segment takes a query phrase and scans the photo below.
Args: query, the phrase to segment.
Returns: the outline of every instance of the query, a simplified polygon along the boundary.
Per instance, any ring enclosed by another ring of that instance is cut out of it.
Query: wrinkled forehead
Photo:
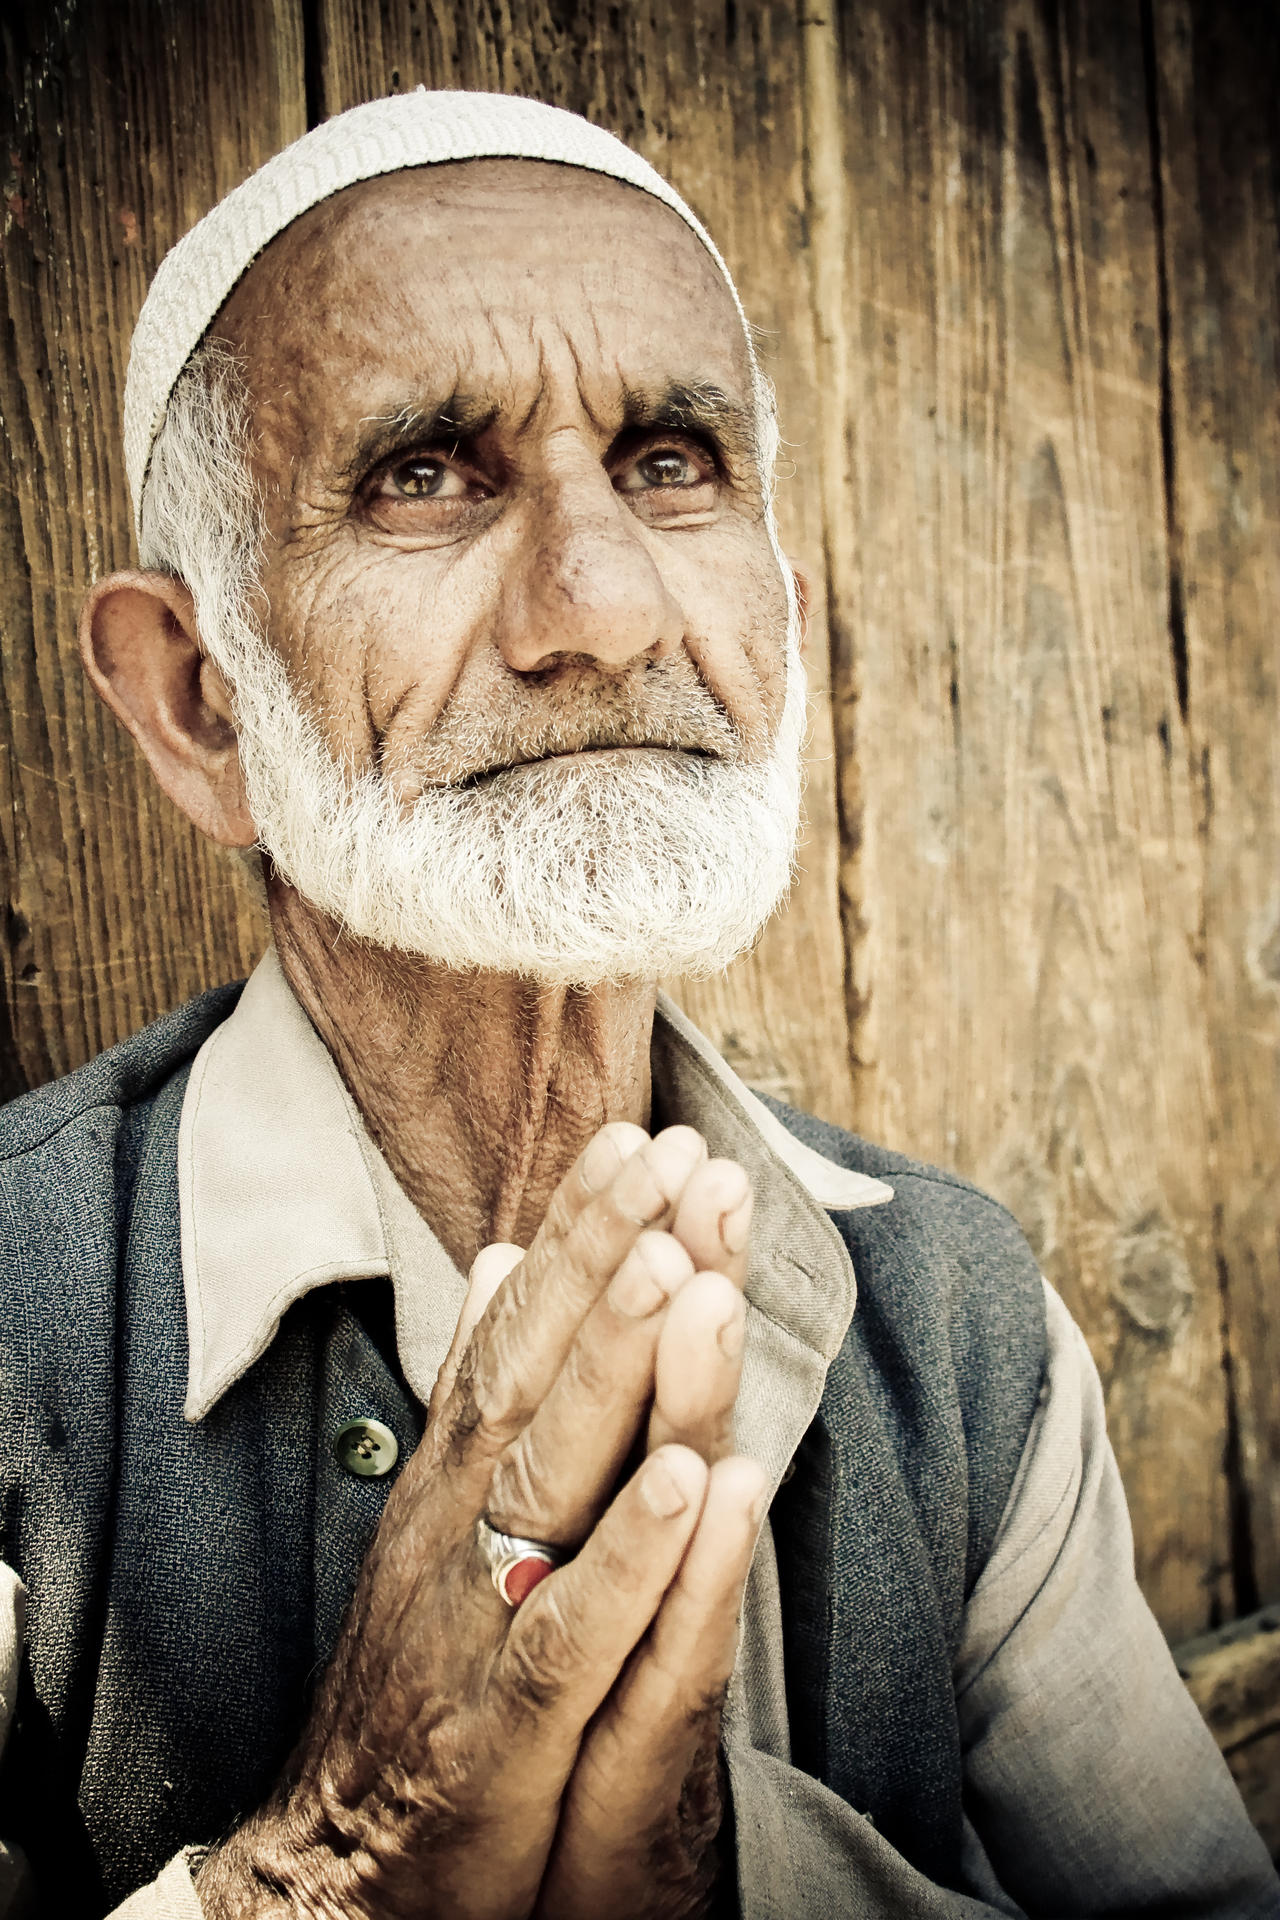
[[[580,169],[543,161],[477,160],[406,171],[356,184],[310,210],[275,239],[247,273],[211,329],[243,359],[255,410],[306,439],[368,412],[438,402],[455,389],[485,397],[496,412],[517,414],[569,368],[587,410],[616,411],[627,393],[674,386],[709,385],[754,406],[752,359],[738,306],[718,266],[678,213],[639,189]]]

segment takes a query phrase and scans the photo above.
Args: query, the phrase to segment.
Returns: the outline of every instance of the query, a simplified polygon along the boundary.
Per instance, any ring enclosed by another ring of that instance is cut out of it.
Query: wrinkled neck
[[[391,953],[349,938],[291,889],[274,880],[270,890],[271,918],[281,965],[293,991],[337,1065],[372,1137],[398,1180],[457,1265],[465,1272],[481,1247],[498,1239],[528,1246],[563,1175],[601,1125],[621,1118],[648,1127],[651,1098],[649,1054],[656,996],[654,983],[618,983],[588,990],[547,986],[501,974],[456,973],[420,958]]]

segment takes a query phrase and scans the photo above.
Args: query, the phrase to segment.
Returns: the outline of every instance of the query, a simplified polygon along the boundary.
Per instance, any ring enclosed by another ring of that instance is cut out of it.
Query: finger
[[[526,1249],[512,1243],[495,1242],[481,1249],[472,1265],[469,1276],[468,1292],[460,1313],[454,1345],[465,1346],[507,1277],[526,1258]]]
[[[698,1268],[723,1272],[741,1288],[747,1279],[748,1247],[753,1198],[749,1177],[738,1163],[724,1159],[712,1159],[692,1174],[678,1203],[672,1229]]]
[[[543,1258],[555,1250],[594,1196],[611,1185],[628,1159],[649,1143],[649,1137],[640,1126],[620,1121],[605,1124],[593,1137],[559,1185],[535,1241]],[[469,1274],[469,1289],[450,1350],[432,1396],[431,1411],[442,1405],[456,1378],[462,1355],[504,1280],[528,1255],[526,1250],[496,1241],[479,1252]]]
[[[549,1253],[564,1239],[581,1213],[594,1197],[608,1188],[627,1161],[647,1144],[650,1136],[644,1129],[630,1122],[609,1122],[598,1130],[557,1188],[537,1237]]]
[[[451,1432],[457,1435],[456,1464],[489,1474],[494,1457],[515,1439],[552,1387],[584,1319],[602,1295],[643,1232],[670,1216],[688,1179],[705,1154],[705,1142],[691,1128],[668,1128],[625,1161],[608,1188],[590,1201],[551,1253],[540,1234],[495,1301],[481,1341],[474,1341],[459,1369],[451,1407]]]
[[[740,1606],[763,1510],[766,1479],[757,1463],[737,1456],[720,1462],[710,1472],[701,1516],[677,1576],[669,1588],[652,1626],[586,1735],[564,1799],[554,1852],[543,1884],[538,1913],[572,1916],[625,1909],[629,1877],[646,1857],[645,1844],[687,1819],[701,1787],[713,1789],[721,1703],[736,1657]]]
[[[619,1703],[625,1712],[641,1719],[667,1695],[682,1698],[686,1707],[727,1684],[736,1656],[739,1609],[763,1514],[767,1485],[763,1468],[753,1460],[738,1454],[719,1461],[710,1469],[700,1522],[655,1624],[651,1640]]]
[[[672,1447],[650,1457],[622,1489],[575,1558],[542,1582],[517,1611],[494,1670],[494,1685],[508,1711],[506,1725],[531,1730],[535,1740],[545,1717],[581,1730],[610,1691],[630,1653],[651,1624],[677,1571],[699,1517],[709,1474],[703,1462],[686,1449]]]
[[[745,1330],[745,1300],[729,1278],[719,1273],[699,1273],[673,1298],[660,1332],[654,1370],[654,1395],[648,1435],[650,1450],[673,1442],[689,1446],[711,1463],[732,1451],[732,1419],[740,1382]]]
[[[655,1363],[666,1305],[693,1279],[693,1265],[683,1247],[669,1233],[642,1232],[599,1302],[585,1320],[547,1397],[494,1469],[487,1506],[489,1520],[503,1531],[567,1545],[583,1539],[603,1511],[647,1412],[653,1392]]]
[[[452,1389],[461,1359],[475,1330],[505,1280],[525,1257],[525,1250],[511,1243],[494,1242],[481,1250],[470,1268],[468,1287],[449,1352],[439,1372],[428,1409],[429,1424]]]
[[[672,1787],[677,1795],[700,1739],[700,1722],[719,1706],[735,1662],[741,1601],[757,1537],[765,1490],[764,1472],[755,1461],[737,1455],[721,1461],[711,1470],[699,1523],[678,1574],[665,1597],[650,1634],[600,1716],[601,1758],[613,1755],[616,1795],[610,1802],[623,1833]]]
[[[627,1156],[608,1184],[581,1209],[566,1231],[559,1233],[551,1216],[535,1238],[521,1272],[521,1291],[529,1301],[554,1284],[555,1295],[579,1298],[582,1313],[590,1309],[643,1229],[665,1224],[674,1214],[689,1179],[706,1158],[706,1142],[693,1128],[678,1126],[665,1129]]]

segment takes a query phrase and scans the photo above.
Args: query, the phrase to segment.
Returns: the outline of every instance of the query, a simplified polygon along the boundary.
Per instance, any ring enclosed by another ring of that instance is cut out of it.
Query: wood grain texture
[[[6,1095],[65,1071],[212,981],[245,970],[262,935],[230,863],[205,847],[157,793],[129,738],[97,704],[82,678],[75,646],[79,604],[91,579],[131,558],[131,535],[119,423],[129,333],[152,271],[166,248],[219,197],[279,145],[303,130],[300,25],[289,3],[187,6],[173,0],[133,0],[129,6],[22,6],[6,11],[3,153],[7,163],[3,242],[6,349],[0,360],[0,504],[6,560],[0,588],[0,877],[4,889],[2,1088]]]
[[[527,0],[521,5],[421,4],[421,0],[321,0],[322,107],[328,113],[383,92],[424,84],[531,94],[582,113],[634,144],[672,180],[716,236],[756,326],[764,364],[777,387],[793,473],[782,485],[779,503],[784,542],[822,587],[822,525],[817,453],[822,418],[806,274],[799,20],[791,4],[727,8],[716,0],[654,10]],[[853,1106],[842,1010],[843,952],[836,903],[838,841],[824,647],[816,646],[810,661],[813,715],[802,870],[786,916],[767,930],[757,950],[720,978],[671,988],[745,1078],[812,1111],[851,1125]],[[814,630],[821,635],[824,616],[820,589]]]
[[[1196,947],[1201,915],[1200,809],[1185,755],[1172,747],[1179,705],[1168,632],[1157,231],[1139,8],[1013,0],[958,15],[920,3],[872,2],[840,10],[838,62],[848,228],[845,273],[849,459],[825,484],[849,492],[830,509],[855,557],[841,556],[843,616],[833,628],[838,767],[844,795],[849,1010],[861,1126],[905,1149],[964,1169],[1007,1200],[1088,1333],[1106,1384],[1112,1431],[1132,1502],[1144,1585],[1171,1631],[1189,1632],[1233,1610],[1224,1457],[1226,1416],[1212,1213],[1210,1052]]]
[[[1214,1633],[1191,1641],[1175,1650],[1180,1673],[1225,1756],[1252,1817],[1276,1859],[1280,1856],[1280,1609],[1271,1606]]]
[[[1270,4],[1219,9],[1162,0],[1151,10],[1152,62],[1157,99],[1167,297],[1169,489],[1172,635],[1183,695],[1172,717],[1175,749],[1193,779],[1203,877],[1202,915],[1195,949],[1211,1036],[1212,1131],[1205,1145],[1212,1177],[1212,1234],[1220,1275],[1231,1395],[1234,1541],[1242,1610],[1280,1596],[1280,893],[1280,236],[1277,229],[1277,184],[1280,179],[1280,13]],[[1280,1765],[1276,1766],[1276,1820],[1280,1826]]]

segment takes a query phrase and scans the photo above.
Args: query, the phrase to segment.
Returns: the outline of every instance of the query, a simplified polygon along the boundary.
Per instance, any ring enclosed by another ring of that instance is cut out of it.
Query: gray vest
[[[234,1004],[237,988],[209,993],[70,1076],[0,1113],[0,1551],[30,1588],[27,1649],[18,1713],[0,1784],[0,1831],[26,1849],[47,1914],[97,1917],[155,1874],[181,1845],[215,1841],[264,1798],[296,1739],[389,1491],[390,1479],[353,1479],[332,1461],[330,1438],[346,1420],[370,1414],[393,1428],[406,1458],[420,1435],[421,1416],[365,1330],[348,1288],[326,1287],[293,1307],[269,1350],[196,1427],[182,1419],[187,1360],[176,1165],[178,1123],[192,1055]],[[1046,1351],[1037,1267],[1009,1215],[964,1182],[882,1151],[809,1117],[776,1107],[787,1127],[832,1160],[892,1181],[893,1204],[833,1216],[859,1275],[859,1306],[792,1477],[774,1504],[794,1759],[864,1813],[925,1875],[957,1885],[961,1842],[961,1763],[951,1673],[965,1602],[990,1551],[1036,1404]]]

